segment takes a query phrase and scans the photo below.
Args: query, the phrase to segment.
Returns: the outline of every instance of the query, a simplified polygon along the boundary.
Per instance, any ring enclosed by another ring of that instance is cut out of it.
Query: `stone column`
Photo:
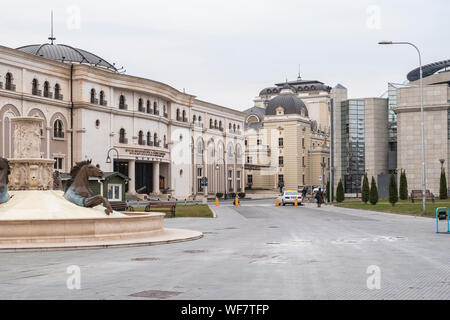
[[[130,179],[129,184],[128,192],[131,194],[136,194],[136,190],[135,187],[136,183],[135,174],[135,160],[129,160],[128,165],[128,174]]]
[[[158,194],[160,193],[159,186],[160,165],[160,163],[158,162],[153,162],[153,192],[154,194]]]

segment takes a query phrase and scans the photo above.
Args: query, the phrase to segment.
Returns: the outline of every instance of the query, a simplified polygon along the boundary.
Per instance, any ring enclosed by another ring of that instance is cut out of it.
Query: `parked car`
[[[288,203],[294,205],[295,201],[296,198],[299,206],[300,205],[302,200],[302,195],[296,191],[292,190],[285,190],[278,198],[280,203],[284,206]]]

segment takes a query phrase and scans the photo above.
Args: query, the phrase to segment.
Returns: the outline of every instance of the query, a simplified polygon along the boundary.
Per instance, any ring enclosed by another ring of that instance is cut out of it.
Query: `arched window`
[[[13,78],[11,73],[9,71],[5,76],[5,89],[8,90],[15,91],[15,85],[13,85]]]
[[[124,95],[120,95],[119,102],[119,109],[127,109],[127,105],[125,103],[125,97]]]
[[[39,95],[38,86],[38,81],[37,79],[33,79],[32,82],[32,94],[35,95]]]
[[[219,129],[222,130],[223,129],[222,125],[222,121],[219,121]]]
[[[152,113],[151,105],[151,102],[148,100],[147,99],[146,112],[150,114]]]
[[[233,129],[234,133],[236,130],[236,126],[237,125],[233,124]]]
[[[93,105],[94,104],[98,103],[98,100],[96,98],[96,92],[94,88],[92,88],[90,92],[90,101]]]
[[[209,127],[212,129],[213,127],[213,121],[211,118],[210,121]]]
[[[61,93],[61,89],[59,84],[57,83],[54,88],[55,99],[62,100],[63,98],[63,97]]]
[[[166,117],[168,117],[166,105],[163,105],[163,113],[164,117],[168,118]]]
[[[193,122],[195,123],[197,119],[195,114],[194,116],[193,114]]]
[[[157,147],[159,147],[158,138],[156,131],[154,134],[154,145]]]
[[[203,147],[202,142],[200,139],[197,144],[197,149],[198,155],[203,155]]]
[[[144,145],[143,135],[143,131],[139,131],[138,136],[138,144],[140,145]]]
[[[142,98],[139,98],[138,103],[138,111],[140,112],[144,112],[144,109],[143,102]]]
[[[159,113],[157,102],[155,101],[153,105],[153,110],[155,115],[158,115]]]
[[[166,135],[163,136],[164,148],[168,148],[167,140]]]
[[[106,103],[104,91],[102,91],[104,90],[100,91],[100,96],[99,94],[100,100],[100,105],[105,106],[106,106]]]
[[[180,109],[177,109],[176,112],[176,119],[177,121],[181,121],[180,114]]]
[[[151,140],[151,134],[149,130],[147,133],[147,144],[148,146],[152,146],[153,144]]]
[[[232,128],[232,124],[230,123],[229,123],[229,128],[230,132]]]
[[[54,138],[64,138],[63,123],[60,119],[56,119],[54,123]]]
[[[126,133],[125,129],[121,128],[119,132],[119,143],[127,143],[126,134]]]
[[[240,129],[240,125],[238,125],[237,128],[238,132]]]
[[[45,81],[44,84],[44,97],[50,97],[50,86],[48,81]]]
[[[218,123],[216,119],[214,122],[214,128],[218,129],[217,128]]]
[[[183,122],[186,122],[187,120],[186,116],[186,112],[184,109],[182,112]]]

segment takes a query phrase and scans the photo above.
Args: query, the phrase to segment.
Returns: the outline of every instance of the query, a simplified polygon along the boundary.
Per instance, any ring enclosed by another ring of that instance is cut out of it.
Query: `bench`
[[[114,202],[116,203],[111,203],[111,206],[114,211],[134,211],[133,207],[129,206],[128,205],[126,202]]]
[[[175,217],[176,202],[166,201],[168,202],[162,201],[150,201],[145,208],[146,213],[147,212],[151,211],[151,208],[170,208],[171,210],[171,217]]]
[[[422,190],[412,190],[410,196],[412,202],[413,204],[415,199],[419,200],[422,199],[423,194]],[[434,203],[435,198],[434,194],[431,193],[430,190],[426,190],[426,199],[429,200],[431,199],[433,202]]]

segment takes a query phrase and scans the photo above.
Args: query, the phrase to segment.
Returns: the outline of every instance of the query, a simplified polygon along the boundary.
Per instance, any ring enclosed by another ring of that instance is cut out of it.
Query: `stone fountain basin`
[[[139,245],[148,245],[184,241],[197,239],[202,237],[202,233],[197,231],[181,229],[169,229],[163,227],[164,214],[152,212],[135,212],[127,214],[114,211],[109,217],[104,213],[104,209],[101,205],[94,208],[85,208],[75,205],[63,198],[62,192],[48,190],[46,191],[13,191],[9,193],[14,196],[10,201],[0,206],[0,250],[41,249],[74,249],[94,247],[105,247]]]

